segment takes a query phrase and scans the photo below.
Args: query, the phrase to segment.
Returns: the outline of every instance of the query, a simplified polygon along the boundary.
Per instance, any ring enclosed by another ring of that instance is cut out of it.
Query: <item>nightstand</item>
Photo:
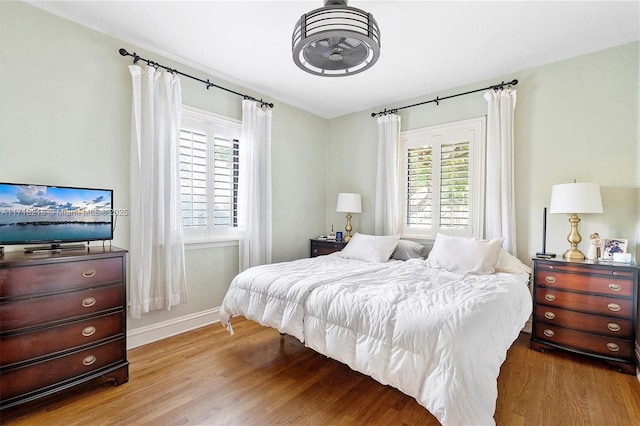
[[[616,367],[622,372],[635,375],[636,366],[640,361],[640,345],[638,341],[638,267],[634,266],[591,261],[575,262],[560,260],[534,259],[533,291],[534,309],[531,339],[531,348],[542,352],[546,349],[560,349],[600,359]]]
[[[343,241],[328,240],[310,239],[310,257],[315,257],[317,256],[330,254],[341,250],[345,247],[347,243]]]

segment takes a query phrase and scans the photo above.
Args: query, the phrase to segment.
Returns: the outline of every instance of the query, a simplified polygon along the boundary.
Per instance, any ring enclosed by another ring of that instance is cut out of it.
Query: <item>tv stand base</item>
[[[52,244],[49,246],[45,246],[29,247],[24,249],[24,253],[34,253],[51,251],[76,250],[84,250],[88,247],[83,244],[70,244],[64,245],[56,244]]]

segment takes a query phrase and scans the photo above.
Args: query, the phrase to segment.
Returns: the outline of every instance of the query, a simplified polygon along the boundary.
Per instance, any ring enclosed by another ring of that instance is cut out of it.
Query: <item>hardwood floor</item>
[[[390,387],[381,385],[373,380],[311,350],[290,336],[281,337],[276,331],[243,319],[235,319],[234,324],[235,336],[229,336],[219,323],[129,351],[130,382],[117,387],[103,383],[42,401],[3,411],[0,415],[1,425],[223,425],[303,424],[307,425],[350,424],[439,425],[434,417],[413,399]],[[529,349],[528,334],[521,334],[510,350],[498,380],[499,394],[495,416],[497,425],[640,425],[640,384],[634,376],[622,374],[599,362],[559,352],[539,353]]]

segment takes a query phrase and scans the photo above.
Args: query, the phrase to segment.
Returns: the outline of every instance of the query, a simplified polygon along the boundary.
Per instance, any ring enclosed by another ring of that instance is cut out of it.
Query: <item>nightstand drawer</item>
[[[622,318],[633,318],[634,312],[633,301],[628,299],[621,299],[609,297],[589,295],[585,294],[553,290],[540,287],[536,289],[535,303],[539,304],[588,313],[619,317]]]
[[[571,330],[546,324],[539,324],[535,332],[535,336],[539,341],[552,343],[582,351],[626,360],[631,360],[633,355],[633,341],[614,338]]]
[[[535,309],[535,317],[537,321],[542,322],[556,326],[560,326],[572,329],[620,338],[633,338],[633,327],[631,319],[614,318],[571,311],[566,310],[543,305],[537,305]],[[545,327],[541,323],[540,327]]]
[[[311,244],[310,257],[314,257],[322,255],[327,255],[341,250],[345,247],[347,243],[342,241],[337,241],[319,240],[311,239]]]
[[[624,297],[632,297],[634,287],[632,278],[628,278],[611,275],[609,276],[589,276],[567,273],[555,270],[547,270],[544,268],[539,268],[536,278],[536,284],[545,287],[600,294]]]

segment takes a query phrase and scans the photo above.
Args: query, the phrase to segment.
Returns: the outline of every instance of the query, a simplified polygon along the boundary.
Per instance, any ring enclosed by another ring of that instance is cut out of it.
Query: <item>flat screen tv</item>
[[[78,245],[64,246],[65,243],[113,240],[113,191],[108,189],[99,189],[28,184],[8,183],[0,183],[0,245],[10,245],[49,244],[48,249],[78,248]],[[39,247],[40,250],[48,247]]]

